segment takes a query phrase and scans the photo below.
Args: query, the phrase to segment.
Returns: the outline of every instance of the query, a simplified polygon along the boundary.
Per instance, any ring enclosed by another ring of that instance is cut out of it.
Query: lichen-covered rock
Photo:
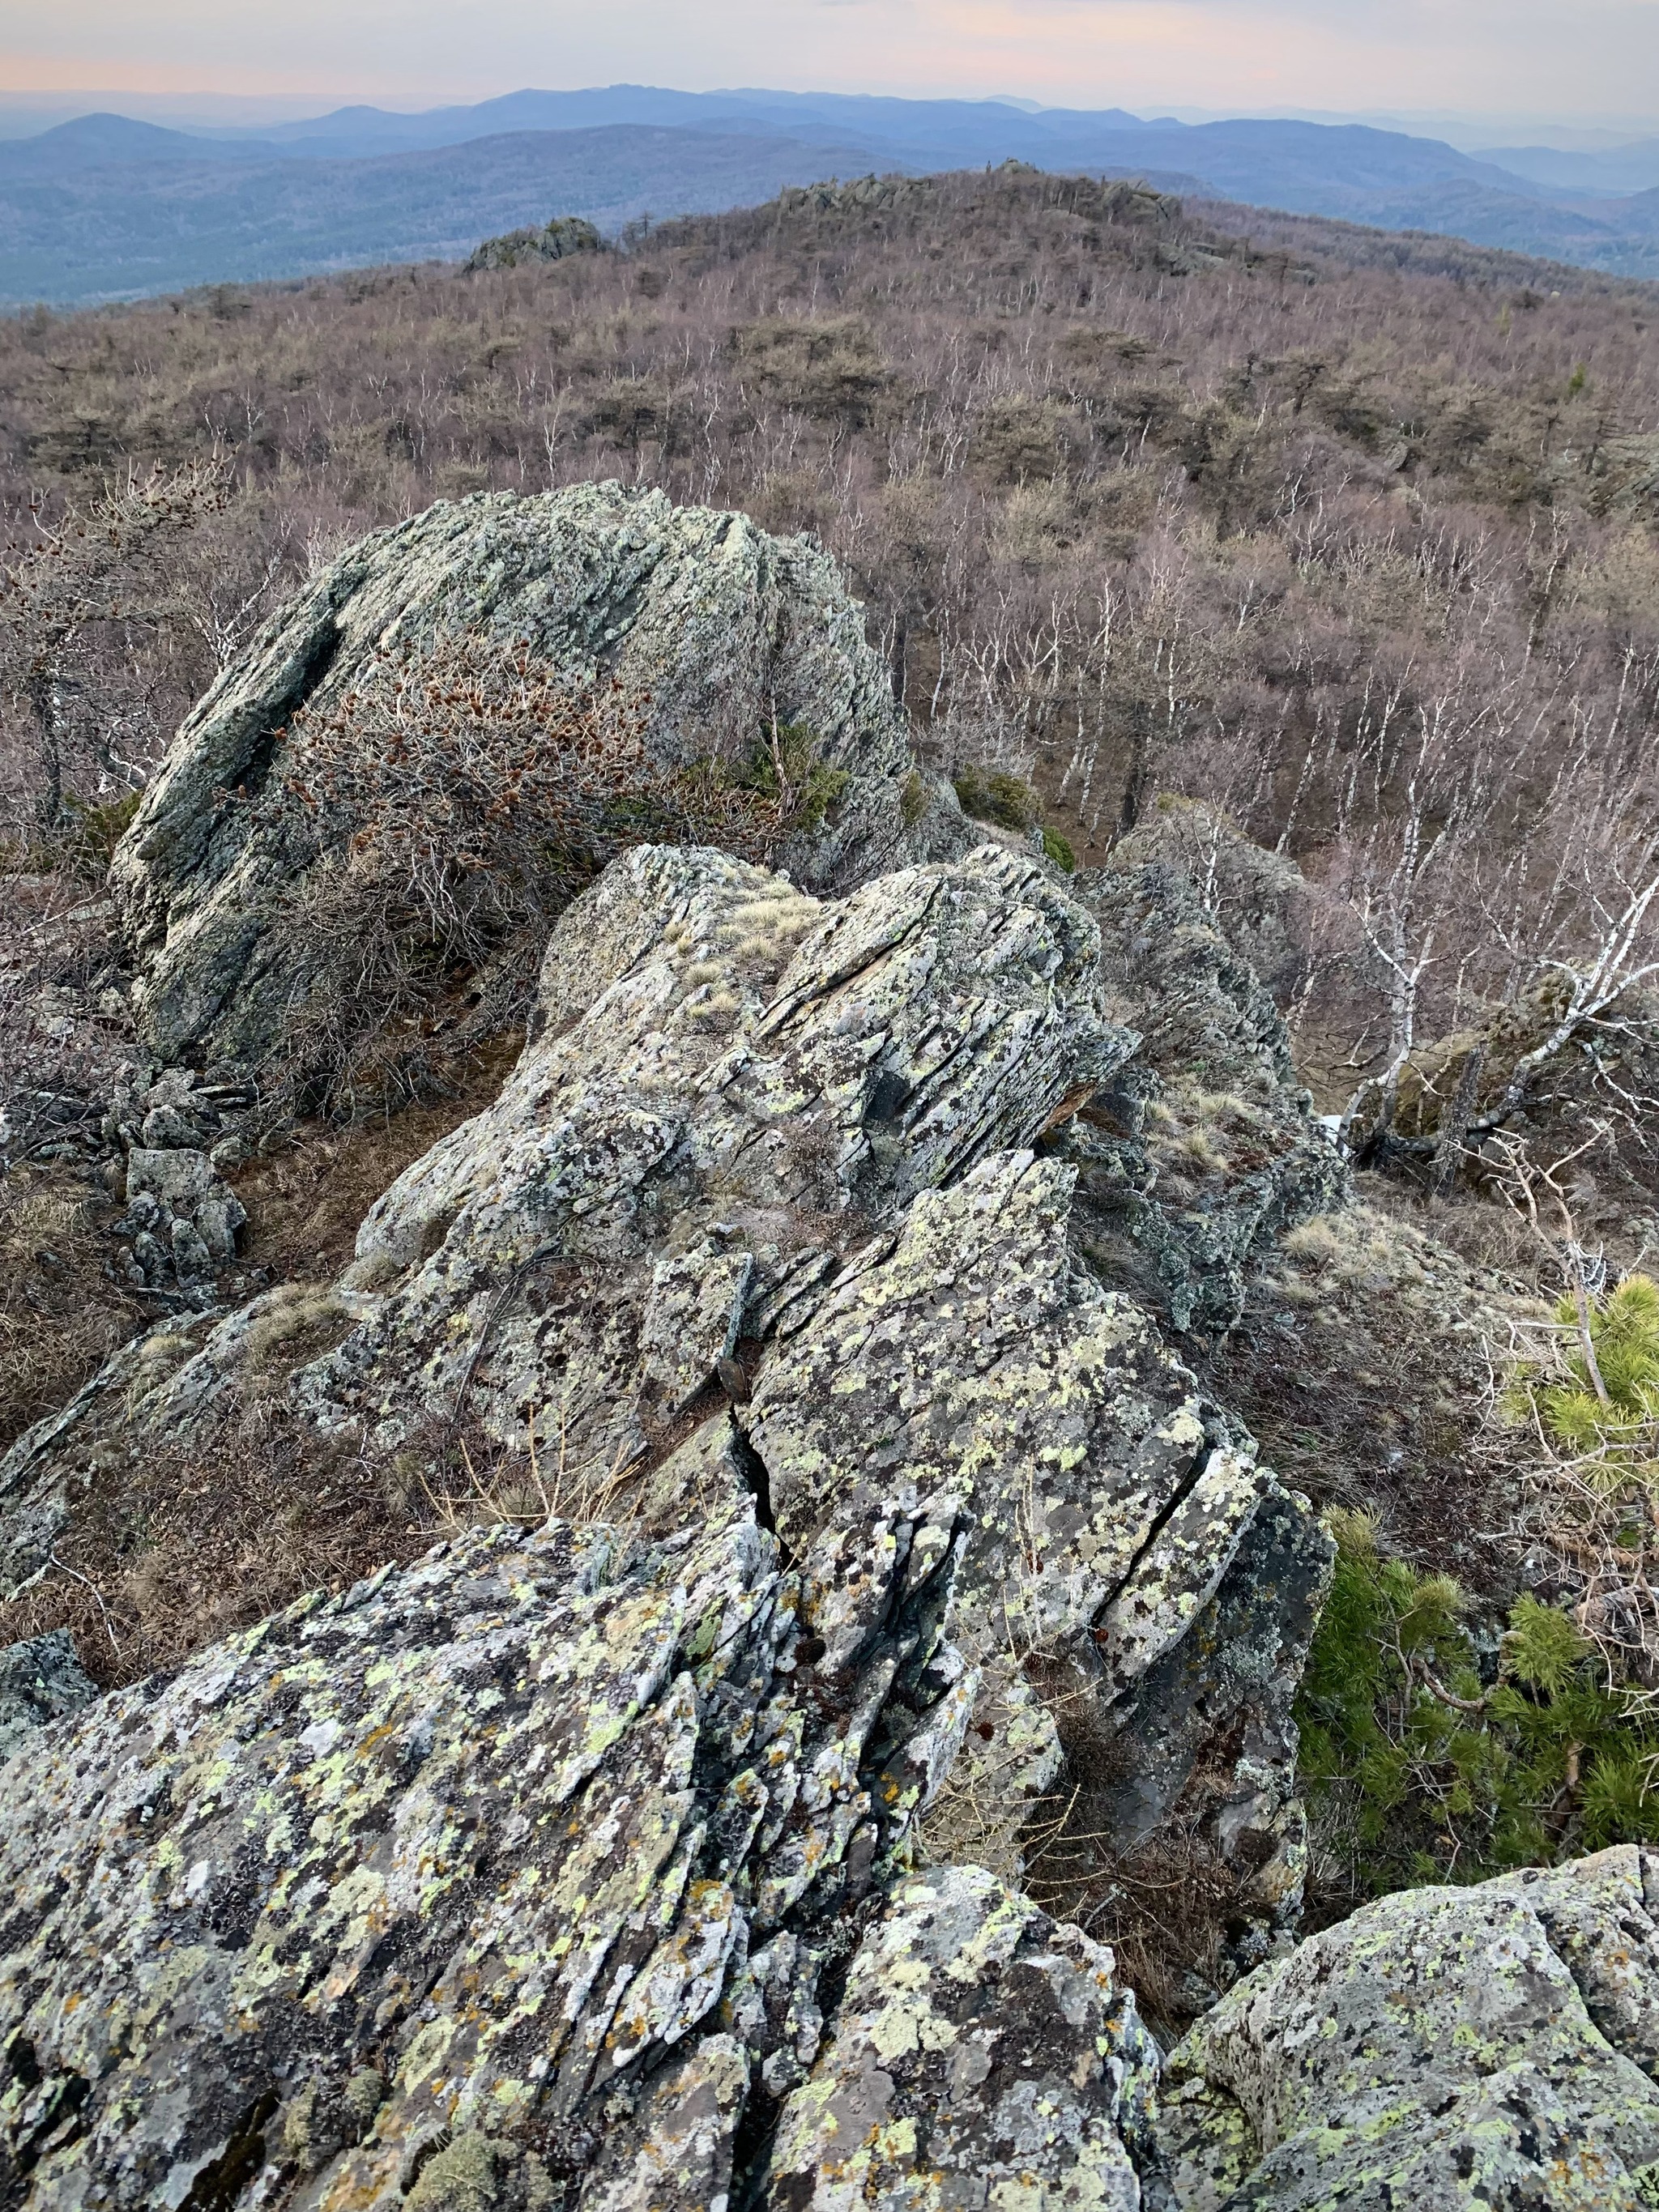
[[[987,1680],[968,1765],[999,1775],[1000,1869],[1018,1867],[1015,1832],[1057,1774],[1067,1724],[1092,1769],[1126,1778],[1111,1804],[1121,1844],[1142,1840],[1200,1765],[1216,1790],[1212,1830],[1224,1856],[1248,1869],[1274,1923],[1294,1908],[1300,1865],[1289,1704],[1328,1543],[1213,1411],[1133,1301],[1102,1288],[1069,1241],[1075,1166],[1037,1154],[1124,1065],[1136,1040],[1102,1012],[1097,928],[1035,858],[989,844],[956,862],[898,870],[834,902],[715,852],[644,847],[622,858],[555,927],[532,1040],[496,1104],[441,1141],[371,1208],[343,1275],[305,1294],[313,1327],[295,1334],[289,1285],[116,1363],[66,1415],[30,1433],[0,1465],[0,1559],[11,1588],[38,1570],[82,1489],[115,1480],[125,1457],[204,1433],[224,1406],[278,1394],[291,1417],[430,1497],[453,1490],[461,1437],[469,1478],[566,1512],[626,1514],[664,1534],[751,1498],[798,1557],[839,1519],[873,1513],[892,1484],[970,1497],[975,1528],[958,1603],[958,1634]],[[1158,1755],[1102,1748],[1130,1725]]]
[[[1242,1982],[1192,2030],[1168,2062],[1158,2133],[1177,2203],[1190,2212],[1319,2212],[1336,2203],[1362,2212],[1401,2208],[1502,2208],[1518,2212],[1633,2212],[1656,2201],[1659,2171],[1659,1859],[1632,1845],[1556,1869],[1528,1871],[1474,1887],[1407,1892],[1369,1906]]]
[[[139,1276],[152,1287],[174,1284],[185,1291],[207,1284],[235,1258],[237,1232],[246,1223],[246,1212],[208,1155],[201,1150],[135,1148],[128,1155],[126,1171],[127,1212],[115,1229],[131,1236],[131,1256]]]
[[[0,1649],[0,1764],[7,1760],[31,1731],[78,1711],[97,1695],[96,1688],[81,1665],[70,1632],[58,1630]]]
[[[720,2009],[764,1944],[789,1941],[796,2007],[806,2005],[829,1939],[885,1881],[967,1716],[969,1686],[940,1632],[958,1540],[954,1502],[901,1496],[837,1524],[794,1570],[748,1510],[654,1546],[601,1527],[478,1530],[334,1599],[312,1597],[160,1681],[109,1695],[79,1718],[31,1735],[0,1776],[0,2196],[20,2206],[711,2206],[730,2186],[735,2120],[771,2044],[763,2006],[734,2044]]]
[[[293,1018],[294,969],[277,956],[281,921],[303,894],[278,831],[242,801],[281,774],[284,730],[301,706],[327,706],[363,679],[380,655],[454,629],[526,645],[576,685],[612,677],[645,707],[647,747],[664,764],[683,764],[737,744],[752,745],[774,721],[810,730],[824,768],[845,776],[834,817],[792,839],[780,857],[804,883],[845,887],[929,851],[962,850],[971,841],[957,809],[943,797],[923,822],[930,786],[915,774],[887,677],[832,562],[808,539],[772,539],[741,515],[672,507],[662,494],[608,484],[524,498],[501,492],[440,505],[350,548],[267,626],[187,718],[116,854],[111,880],[137,964],[134,1003],[141,1030],[165,1060],[258,1060]]]
[[[787,880],[712,852],[641,847],[623,858],[559,923],[549,951],[538,1032],[495,1104],[440,1142],[371,1208],[334,1297],[347,1324],[335,1349],[297,1369],[285,1386],[322,1431],[357,1430],[374,1452],[395,1451],[433,1421],[476,1420],[491,1446],[544,1449],[573,1486],[602,1483],[641,1460],[728,1347],[739,1283],[745,1332],[799,1326],[827,1282],[876,1252],[875,1225],[913,1193],[957,1176],[989,1149],[1030,1142],[1081,1080],[1108,1074],[1133,1043],[1100,1017],[1093,926],[1032,861],[988,847],[952,866],[899,871],[836,906],[804,896]],[[279,1288],[232,1314],[134,1405],[123,1368],[64,1419],[30,1432],[0,1464],[0,1556],[15,1584],[42,1560],[11,1545],[24,1504],[99,1448],[185,1433],[233,1389],[246,1387],[284,1294]]]
[[[1157,2048],[1137,2017],[1133,1996],[1115,1987],[1113,1955],[1073,1927],[1061,1927],[979,1868],[936,1868],[905,1884],[855,1954],[833,2026],[807,2079],[786,2101],[771,2156],[769,2203],[793,2212],[953,2212],[962,2205],[1099,2207],[1099,2212],[1139,2212],[1142,2187],[1127,2142],[1145,2152],[1158,2073]]]
[[[1011,1794],[1036,1799],[1053,1784],[1067,1743],[1112,1778],[1088,1784],[1084,1823],[1126,1850],[1148,1838],[1181,1796],[1202,1756],[1227,1743],[1207,1820],[1218,1854],[1247,1875],[1241,1907],[1280,1926],[1299,1905],[1305,1851],[1290,1707],[1328,1577],[1331,1544],[1299,1502],[1231,1443],[1139,1307],[1098,1285],[1066,1241],[1072,1167],[1018,1152],[992,1156],[951,1188],[917,1197],[890,1253],[845,1272],[763,1366],[742,1421],[768,1475],[775,1526],[792,1542],[807,1543],[824,1515],[884,1480],[950,1484],[972,1500],[975,1522],[957,1589],[957,1634],[986,1677],[983,1705],[955,1779],[994,1827]],[[1066,1685],[1046,1711],[1021,1692],[1031,1665]]]

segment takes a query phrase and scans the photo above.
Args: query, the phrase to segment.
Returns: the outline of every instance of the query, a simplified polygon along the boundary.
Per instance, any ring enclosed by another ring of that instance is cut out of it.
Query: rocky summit
[[[1348,1166],[1292,1075],[1284,1027],[1263,981],[1286,872],[1234,842],[1255,921],[1234,936],[1170,840],[1126,836],[1107,870],[1068,878],[1035,836],[976,825],[912,759],[884,670],[825,556],[746,522],[606,487],[441,507],[346,552],[232,665],[185,724],[115,857],[140,1044],[102,1105],[118,1272],[155,1316],[0,1462],[0,1587],[20,1620],[89,1529],[145,1558],[170,1487],[279,1435],[293,1483],[341,1482],[380,1559],[272,1611],[223,1592],[235,1625],[102,1690],[61,1627],[0,1653],[0,2203],[180,2212],[802,2212],[1644,2205],[1659,2173],[1659,1875],[1633,1845],[1564,1869],[1391,1897],[1297,1942],[1310,1847],[1292,1707],[1333,1573],[1332,1535],[1199,1372],[1287,1231],[1352,1204]],[[816,803],[776,817],[765,856],[635,836],[550,918],[532,1001],[489,1094],[365,1199],[349,1257],[301,1277],[251,1267],[237,1180],[252,1144],[281,1156],[263,1070],[309,987],[286,956],[307,912],[306,870],[256,805],[309,706],[373,685],[378,659],[447,637],[636,699],[645,759],[703,775],[732,732],[792,732]],[[1098,1923],[1135,1881],[1197,1904],[1208,1899],[1153,2027]],[[255,1589],[276,1520],[226,1571]],[[1201,1135],[1224,1112],[1231,1158]]]

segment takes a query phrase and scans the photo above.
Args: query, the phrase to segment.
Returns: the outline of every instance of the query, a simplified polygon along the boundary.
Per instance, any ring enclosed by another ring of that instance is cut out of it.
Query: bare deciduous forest
[[[819,535],[852,574],[924,752],[951,770],[1006,768],[1030,776],[1081,861],[1096,861],[1160,793],[1203,797],[1323,889],[1297,974],[1279,977],[1321,1103],[1374,1113],[1413,1049],[1610,950],[1616,981],[1641,964],[1658,820],[1649,762],[1659,702],[1659,368],[1651,289],[1456,246],[1221,208],[1188,212],[1145,191],[1014,171],[791,193],[762,210],[664,226],[611,252],[491,271],[407,268],[63,317],[39,310],[0,329],[0,459],[14,569],[5,793],[18,827],[72,806],[94,846],[191,699],[289,587],[356,535],[442,498],[613,476]]]

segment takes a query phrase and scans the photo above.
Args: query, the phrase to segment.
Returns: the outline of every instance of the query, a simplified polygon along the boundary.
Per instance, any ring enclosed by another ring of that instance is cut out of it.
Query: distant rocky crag
[[[593,224],[580,217],[555,218],[542,226],[523,228],[481,241],[464,264],[469,271],[514,267],[522,263],[560,259],[573,254],[603,251],[604,239]]]

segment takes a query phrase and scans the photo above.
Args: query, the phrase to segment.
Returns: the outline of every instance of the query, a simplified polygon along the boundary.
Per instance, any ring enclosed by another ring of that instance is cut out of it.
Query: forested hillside
[[[63,317],[40,312],[0,326],[0,428],[12,544],[159,468],[193,509],[161,530],[177,602],[155,581],[76,635],[86,671],[52,705],[49,769],[13,696],[10,787],[18,799],[44,772],[91,803],[136,785],[186,702],[291,584],[362,530],[470,492],[616,477],[817,534],[852,574],[924,753],[951,768],[1028,774],[1080,859],[1095,860],[1161,792],[1205,797],[1329,893],[1295,992],[1314,1079],[1333,1108],[1408,1044],[1525,991],[1638,883],[1655,829],[1649,768],[1659,692],[1659,359],[1650,289],[1458,246],[1216,209],[1195,216],[1146,191],[1004,173],[795,193],[753,213],[669,225],[615,251],[489,272],[412,268]]]

